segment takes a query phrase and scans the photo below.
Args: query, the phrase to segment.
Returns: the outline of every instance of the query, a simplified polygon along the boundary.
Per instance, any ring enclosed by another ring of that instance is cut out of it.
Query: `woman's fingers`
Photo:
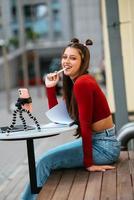
[[[53,72],[55,73],[49,73],[47,76],[47,78],[51,81],[55,81],[58,77],[57,72]]]
[[[107,165],[94,165],[86,169],[89,171],[94,171],[92,172],[99,171],[103,171],[115,169],[115,166]]]
[[[53,87],[58,83],[59,79],[59,74],[58,76],[57,72],[53,72],[55,73],[50,73],[45,76],[45,83],[47,87]]]
[[[101,167],[105,168],[103,169],[114,169],[115,167],[116,166],[105,165]]]

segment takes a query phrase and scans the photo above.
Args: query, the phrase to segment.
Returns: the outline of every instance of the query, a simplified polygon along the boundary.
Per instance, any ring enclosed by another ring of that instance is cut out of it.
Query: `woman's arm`
[[[82,81],[80,80],[74,84],[74,95],[75,95],[78,107],[79,115],[79,119],[81,131],[83,145],[84,163],[85,166],[88,171],[103,171],[110,170],[115,168],[115,166],[107,165],[96,165],[93,163],[92,146],[92,131],[91,127],[92,123],[92,116],[94,111],[93,106],[94,98],[93,100],[94,93],[94,89],[93,91],[92,85],[89,84],[84,81]]]
[[[83,145],[84,163],[84,164],[86,168],[90,167],[93,163],[92,156],[92,133],[91,126],[92,122],[93,104],[93,91],[89,84],[87,82],[79,80],[77,80],[74,85],[74,93],[76,100],[78,108],[79,115],[79,119],[81,132]]]
[[[58,102],[56,96],[56,88],[55,87],[47,88],[46,86],[46,91],[48,99],[48,103],[49,109],[50,109],[56,105],[58,104]]]
[[[48,101],[49,109],[53,107],[57,104],[58,104],[58,102],[56,96],[56,89],[55,87],[59,80],[59,75],[55,72],[56,73],[51,73],[46,76],[45,77],[45,82],[47,97],[48,97]]]

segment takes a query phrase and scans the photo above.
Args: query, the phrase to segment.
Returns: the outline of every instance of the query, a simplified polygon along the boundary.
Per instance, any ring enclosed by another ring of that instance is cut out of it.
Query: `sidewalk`
[[[16,187],[15,191],[14,192],[17,200],[18,198],[26,183],[26,180],[29,178],[28,173],[27,157],[26,146],[26,142],[24,141],[16,141],[12,142],[4,141],[0,141],[0,200],[3,200],[12,199],[12,198],[8,196],[11,195],[11,187],[7,187],[7,185],[10,185],[10,181],[14,180],[15,178],[17,182],[17,177],[23,170],[23,177],[24,175],[22,182],[19,182],[20,185]],[[45,115],[45,112],[48,108],[47,103],[47,99],[43,87],[39,88],[41,89],[41,96],[40,98],[37,94],[38,92],[36,87],[32,87],[31,89],[30,87],[30,92],[33,102],[33,115],[35,115],[38,120],[40,124],[45,124],[49,122]],[[36,158],[42,153],[48,149],[49,149],[60,144],[67,142],[73,139],[72,133],[68,133],[70,134],[65,134],[55,137],[44,139],[39,139],[34,141],[35,149],[35,154]],[[7,112],[6,101],[6,95],[4,91],[0,92],[0,126],[4,126],[9,125],[11,124],[12,116],[12,114]],[[11,100],[13,106],[18,96],[17,88],[11,91]],[[31,119],[27,118],[27,124],[32,124]],[[17,117],[17,123],[19,123],[19,119]],[[14,196],[12,200],[15,200]]]

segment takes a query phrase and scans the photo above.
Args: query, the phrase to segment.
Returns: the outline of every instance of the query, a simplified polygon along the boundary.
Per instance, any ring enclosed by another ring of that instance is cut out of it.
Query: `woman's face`
[[[79,72],[81,65],[81,58],[80,54],[78,50],[72,47],[67,47],[66,50],[65,50],[63,55],[61,61],[62,68],[65,68],[64,73],[64,74],[68,76],[72,79],[76,78],[79,74]]]

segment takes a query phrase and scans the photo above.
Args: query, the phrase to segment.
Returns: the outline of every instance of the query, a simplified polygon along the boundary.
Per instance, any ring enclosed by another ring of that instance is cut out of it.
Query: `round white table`
[[[36,172],[35,161],[34,145],[34,141],[32,140],[36,139],[55,136],[63,133],[72,131],[76,131],[77,127],[77,125],[73,124],[75,125],[69,126],[53,127],[45,125],[43,125],[42,124],[41,129],[40,133],[37,129],[25,131],[12,132],[8,134],[4,133],[0,133],[0,140],[3,141],[13,141],[26,140],[27,146],[27,154],[28,158],[29,174],[30,180],[31,192],[34,194],[39,193],[39,192],[41,189],[41,187],[38,187],[37,184]]]

